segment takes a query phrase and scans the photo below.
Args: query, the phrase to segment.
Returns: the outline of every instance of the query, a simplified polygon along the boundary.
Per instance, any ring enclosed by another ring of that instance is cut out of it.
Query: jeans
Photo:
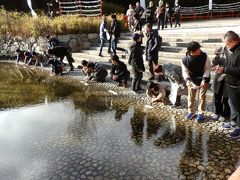
[[[236,124],[239,128],[240,126],[240,87],[236,88],[231,87],[227,86],[228,94],[229,98],[228,102],[229,102],[230,109],[231,111],[230,120],[236,122]]]
[[[102,50],[106,40],[104,38],[100,38],[101,43],[99,53],[99,55],[102,55]]]
[[[122,51],[125,52],[126,50],[126,49],[118,47],[117,46],[117,45],[119,38],[112,37],[111,44],[111,48],[113,52],[113,55],[116,55],[116,50]]]
[[[132,81],[131,88],[133,91],[137,91],[137,90],[141,89],[141,86],[140,86],[142,78],[143,78],[143,72],[141,72],[135,71],[134,73],[133,71],[133,76]]]

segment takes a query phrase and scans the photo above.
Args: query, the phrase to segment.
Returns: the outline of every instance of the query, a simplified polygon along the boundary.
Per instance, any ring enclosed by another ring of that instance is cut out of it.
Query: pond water
[[[110,95],[106,89],[88,86],[82,86],[78,81],[67,78],[58,78],[48,77],[46,72],[18,67],[6,64],[0,64],[1,85],[0,96],[0,177],[7,180],[18,179],[22,180],[33,179],[122,179],[204,179],[226,179],[234,170],[238,163],[240,149],[239,142],[230,140],[220,132],[191,122],[183,122],[181,114],[161,109],[146,109],[143,104],[125,96],[121,97]]]

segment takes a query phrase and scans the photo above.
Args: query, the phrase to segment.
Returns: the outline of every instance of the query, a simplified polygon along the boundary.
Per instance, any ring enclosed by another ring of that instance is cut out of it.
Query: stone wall
[[[14,55],[17,48],[23,49],[24,50],[28,50],[43,51],[47,50],[48,44],[47,39],[42,37],[37,38],[37,39],[32,37],[28,38],[18,37],[16,38],[12,37],[8,37],[6,38],[0,37],[0,56],[10,56]],[[83,50],[89,49],[91,45],[92,46],[97,46],[98,42],[98,34],[94,33],[95,34],[77,34],[59,35],[58,38],[62,45],[71,47],[73,53],[74,52],[80,52]]]

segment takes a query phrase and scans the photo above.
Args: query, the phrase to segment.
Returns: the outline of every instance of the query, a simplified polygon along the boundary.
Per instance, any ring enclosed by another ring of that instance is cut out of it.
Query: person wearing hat
[[[143,48],[141,47],[142,41],[142,34],[138,33],[134,33],[132,36],[132,39],[133,41],[130,47],[130,54],[128,62],[131,66],[132,68],[132,72],[133,74],[131,87],[132,91],[136,92],[140,90],[142,90],[141,86],[140,86],[143,75],[143,73],[145,70],[144,64],[143,61],[143,56],[142,58],[143,52]]]
[[[199,98],[198,113],[196,119],[197,122],[202,122],[204,119],[205,106],[206,98],[206,93],[208,88],[208,84],[210,80],[211,64],[211,63],[207,54],[206,53],[201,51],[201,47],[199,43],[194,41],[191,41],[187,46],[187,51],[186,55],[182,60],[181,64],[182,66],[183,76],[185,80],[188,87],[188,114],[186,115],[186,119],[189,120],[195,117],[194,103],[197,92],[199,89]]]

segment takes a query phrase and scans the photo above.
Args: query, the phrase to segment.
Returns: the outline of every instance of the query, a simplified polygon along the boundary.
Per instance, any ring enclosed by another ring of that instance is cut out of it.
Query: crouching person
[[[86,80],[90,81],[103,82],[105,82],[105,79],[108,73],[107,71],[102,64],[97,63],[93,63],[91,62],[87,64],[87,74],[89,74],[88,79]]]
[[[48,63],[49,64],[53,65],[52,66],[52,72],[51,76],[58,75],[63,75],[63,71],[65,70],[65,65],[60,61],[56,59],[50,59]]]
[[[61,46],[56,46],[58,47],[53,47],[52,49],[48,49],[48,54],[52,56],[57,56],[55,57],[60,58],[60,60],[62,63],[65,56],[66,56],[68,62],[70,67],[70,71],[73,71],[74,69],[74,67],[72,63],[74,62],[74,60],[71,55],[70,52],[69,48]]]
[[[113,55],[111,58],[112,64],[112,66],[110,74],[111,79],[112,79],[117,82],[118,82],[118,85],[116,86],[120,87],[122,86],[126,88],[127,86],[127,82],[130,76],[130,72],[127,69],[127,67],[125,63],[119,60],[119,57],[117,55]]]
[[[176,107],[181,105],[181,95],[187,95],[187,87],[184,79],[182,75],[182,70],[181,66],[169,63],[168,64],[158,65],[157,64],[155,71],[154,69],[155,74],[159,76],[159,77],[163,76],[164,78],[168,79],[171,84],[171,91],[170,98],[169,98],[173,105],[173,107]],[[163,78],[158,78],[161,79]]]
[[[166,92],[163,86],[158,83],[154,83],[153,81],[149,81],[147,85],[147,87],[146,94],[149,99],[150,103],[158,102],[162,102],[164,105],[168,103],[167,102]]]
[[[48,59],[45,54],[41,53],[38,53],[34,51],[32,54],[35,61],[35,63],[34,67],[36,67],[40,62],[40,64],[42,67],[46,66]]]

